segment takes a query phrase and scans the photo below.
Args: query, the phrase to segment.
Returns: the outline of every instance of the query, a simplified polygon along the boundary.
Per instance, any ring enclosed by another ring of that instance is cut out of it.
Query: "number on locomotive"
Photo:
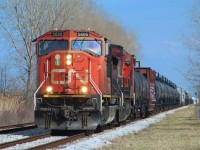
[[[62,37],[63,36],[63,32],[52,32],[52,36],[55,37]]]
[[[77,35],[79,37],[88,37],[89,36],[89,32],[78,32]]]

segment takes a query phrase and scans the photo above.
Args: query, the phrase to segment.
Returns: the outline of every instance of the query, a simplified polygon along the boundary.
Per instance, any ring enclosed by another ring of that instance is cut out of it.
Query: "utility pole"
[[[1,67],[0,72],[1,72],[0,77],[0,92],[3,93],[3,70],[2,72],[3,69]]]
[[[6,92],[7,80],[7,67],[5,65],[4,76],[4,85],[3,94],[5,97]]]

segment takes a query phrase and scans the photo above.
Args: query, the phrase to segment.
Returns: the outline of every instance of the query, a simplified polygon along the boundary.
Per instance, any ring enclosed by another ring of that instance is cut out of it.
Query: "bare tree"
[[[17,83],[17,78],[15,76],[15,71],[11,69],[10,65],[9,65],[5,60],[0,62],[0,93],[4,96],[5,96],[9,93],[13,93],[20,92],[20,89],[22,89],[20,85],[21,85],[18,81]]]
[[[32,40],[43,33],[53,29],[61,29],[72,21],[76,16],[78,11],[82,5],[83,1],[79,0],[15,0],[5,1],[1,0],[1,6],[0,13],[1,11],[0,25],[2,32],[10,43],[13,50],[12,55],[14,62],[15,66],[19,69],[18,71],[22,81],[24,81],[26,94],[26,98],[31,98],[33,92],[34,86],[33,81],[34,77],[35,61],[35,46]]]
[[[86,9],[82,9],[81,15],[77,16],[79,17],[76,24],[73,24],[73,27],[77,29],[88,29],[93,30],[99,33],[110,40],[113,43],[121,45],[127,50],[132,53],[134,53],[134,54],[138,52],[138,44],[137,39],[134,32],[129,32],[121,26],[121,23],[117,21],[117,18],[111,18],[106,14],[104,9],[103,8],[98,6],[94,1],[89,1],[85,7],[86,7]]]
[[[190,15],[193,27],[193,31],[195,31],[190,35],[192,36],[187,36],[186,40],[186,44],[188,47],[189,51],[188,62],[189,66],[188,71],[185,75],[186,78],[192,86],[193,87],[195,88],[199,97],[200,97],[200,27],[200,1],[198,0],[196,0],[195,3],[190,12]]]
[[[5,95],[7,88],[7,66],[3,66],[1,67],[0,68],[0,92],[4,95]]]

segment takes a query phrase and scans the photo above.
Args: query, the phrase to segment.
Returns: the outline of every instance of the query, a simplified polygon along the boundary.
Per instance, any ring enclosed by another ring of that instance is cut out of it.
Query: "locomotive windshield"
[[[89,40],[91,41],[86,40],[82,39],[84,40],[73,40],[72,43],[72,50],[79,50],[84,51],[89,53],[91,52],[95,54],[96,55],[100,56],[102,53],[101,47],[102,47],[101,41],[95,40],[93,41]]]
[[[68,46],[68,41],[66,40],[41,40],[43,41],[39,41],[39,50],[38,54],[41,56],[42,55],[44,55],[52,51],[57,50],[67,50]]]

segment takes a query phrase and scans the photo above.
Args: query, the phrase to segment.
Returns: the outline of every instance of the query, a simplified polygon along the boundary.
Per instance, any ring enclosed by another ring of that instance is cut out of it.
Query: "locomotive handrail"
[[[121,94],[120,102],[120,106],[123,106],[123,102],[124,96],[122,91],[118,85],[116,88]],[[118,83],[116,79],[114,78],[116,77],[113,78],[117,86]],[[115,85],[114,84],[114,86],[115,86]]]
[[[123,106],[124,98],[123,92],[121,90],[121,95],[122,95],[120,104],[122,105],[120,106]]]
[[[90,69],[90,76],[89,74],[90,80],[90,82],[94,88],[100,96],[100,103],[99,108],[100,106],[99,110],[100,108],[100,112],[102,112],[102,92],[101,91],[93,80],[92,77],[91,73],[92,75],[91,67],[91,59],[90,61],[90,66],[89,71]]]
[[[45,82],[48,77],[48,59],[47,60],[46,62],[47,70],[46,74],[47,72],[46,79],[44,74],[44,79],[40,85],[37,89],[34,94],[34,110],[36,110],[36,95],[39,90]]]

